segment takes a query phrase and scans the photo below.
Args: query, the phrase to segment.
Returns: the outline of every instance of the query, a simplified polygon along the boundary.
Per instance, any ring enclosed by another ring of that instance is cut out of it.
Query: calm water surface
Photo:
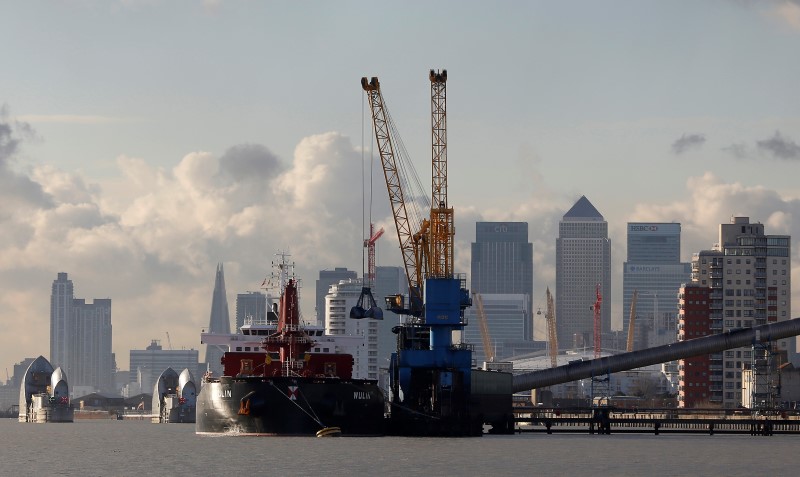
[[[800,463],[800,436],[773,436],[769,437],[685,435],[523,435],[452,439],[382,437],[378,438],[296,438],[216,436],[196,436],[193,425],[176,424],[158,425],[143,421],[81,420],[71,424],[23,424],[10,419],[0,419],[0,474],[6,476],[51,475],[88,476],[180,475],[253,476],[275,475],[290,476],[430,476],[573,475],[577,476],[612,475],[654,476],[659,475],[762,475],[779,476],[796,474]]]

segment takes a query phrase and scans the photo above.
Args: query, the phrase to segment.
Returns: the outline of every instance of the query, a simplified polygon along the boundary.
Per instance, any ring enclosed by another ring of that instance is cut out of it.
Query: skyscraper
[[[680,262],[681,225],[677,223],[627,223],[627,260],[623,265],[623,336],[626,337],[629,329],[630,310],[634,289],[638,292],[636,315],[634,350],[666,344],[677,341],[677,334],[675,318],[678,293],[681,284],[691,281],[691,264]]]
[[[230,322],[229,311],[225,287],[223,266],[220,262],[217,267],[210,315],[209,332],[227,334],[231,332],[230,327]],[[221,357],[225,351],[213,345],[207,345],[205,361],[208,367],[213,373],[218,374],[222,373]]]
[[[115,365],[112,347],[111,299],[95,299],[93,303],[87,303],[85,299],[75,299],[73,283],[65,272],[59,272],[52,286],[51,301],[50,353],[53,366],[60,367],[66,372],[72,392],[109,391],[113,389],[112,377]]]
[[[239,332],[240,328],[246,323],[259,324],[265,324],[267,319],[267,298],[265,294],[260,292],[251,291],[237,295],[236,302],[236,314],[235,318],[236,322],[235,332]]]
[[[538,347],[531,339],[523,339],[529,322],[530,310],[527,306],[530,300],[529,294],[511,294],[491,293],[481,295],[492,351],[496,360],[505,360],[515,355],[534,351]],[[489,354],[484,346],[477,314],[477,304],[473,303],[472,307],[468,309],[467,314],[469,325],[465,327],[463,333],[464,341],[471,344],[474,348],[473,359],[480,368]]]
[[[85,387],[103,391],[109,391],[113,389],[112,375],[115,370],[112,348],[111,299],[94,299],[92,304],[83,299],[74,299],[72,307],[71,340],[67,372],[72,388]]]
[[[748,217],[732,217],[730,224],[720,224],[718,243],[710,250],[704,250],[694,254],[692,262],[692,282],[710,288],[710,329],[714,334],[740,328],[746,328],[789,319],[791,307],[791,280],[790,235],[765,235],[764,225],[759,223],[751,224]],[[738,348],[710,355],[709,362],[712,389],[709,399],[712,403],[721,404],[728,409],[742,405],[742,370],[751,362],[752,348]],[[788,338],[775,342],[777,350],[790,352]]]
[[[61,367],[67,372],[67,356],[69,344],[68,325],[69,320],[72,315],[72,304],[74,296],[73,281],[68,279],[68,274],[63,272],[57,273],[57,279],[53,281],[51,295],[50,328],[50,361],[53,367]]]
[[[601,332],[604,337],[610,335],[611,271],[611,250],[608,235],[608,225],[602,216],[586,197],[582,196],[564,216],[559,224],[559,236],[556,241],[556,298],[557,334],[560,348],[569,348],[574,345],[589,347],[593,347],[593,312],[590,307],[596,302],[596,288],[599,284],[603,299],[601,309]]]
[[[523,341],[533,341],[532,309],[533,283],[533,245],[528,240],[528,224],[524,222],[477,222],[476,227],[476,239],[471,246],[470,292],[481,294],[489,333],[497,360],[510,357]],[[483,345],[476,307],[474,306],[466,311],[470,325],[464,328],[464,340],[475,346],[474,358],[479,366],[487,355]]]

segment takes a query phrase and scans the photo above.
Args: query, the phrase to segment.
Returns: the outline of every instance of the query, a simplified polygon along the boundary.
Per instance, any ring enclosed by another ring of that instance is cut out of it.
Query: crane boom
[[[601,310],[602,298],[600,290],[600,284],[597,284],[596,289],[596,300],[592,308],[594,311],[594,357],[597,358],[601,357],[602,347]]]
[[[412,231],[409,220],[401,182],[401,178],[398,169],[385,106],[378,78],[373,76],[370,81],[366,77],[362,77],[361,84],[368,97],[371,110],[375,136],[378,147],[387,187],[408,282],[409,283],[410,311],[412,315],[419,316],[422,311],[422,279],[423,269],[420,260],[422,253]]]
[[[557,366],[557,362],[558,346],[556,320],[553,298],[548,286],[546,292],[546,316],[548,334],[549,356],[550,354],[551,366],[553,368]]]
[[[634,347],[635,333],[635,329],[636,309],[638,294],[638,290],[634,290],[631,303],[629,321],[628,328],[627,343],[626,352],[632,352]]]
[[[476,306],[478,319],[481,333],[485,359],[489,362],[493,362],[495,358],[494,350],[491,343],[491,339],[484,307],[482,297],[480,293],[474,293],[473,295]]]

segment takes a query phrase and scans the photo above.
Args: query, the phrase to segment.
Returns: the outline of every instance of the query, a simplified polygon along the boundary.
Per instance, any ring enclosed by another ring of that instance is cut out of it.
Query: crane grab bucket
[[[350,318],[355,319],[359,319],[370,318],[379,320],[383,320],[383,310],[378,307],[371,292],[371,287],[362,287],[362,291],[356,306],[352,307],[350,311]]]

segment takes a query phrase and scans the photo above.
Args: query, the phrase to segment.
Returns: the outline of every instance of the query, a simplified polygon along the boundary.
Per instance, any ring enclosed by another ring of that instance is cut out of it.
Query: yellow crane
[[[638,290],[634,289],[630,308],[630,312],[628,328],[627,343],[626,351],[631,353],[634,349],[635,331],[636,307],[638,295]]]
[[[473,293],[473,299],[476,306],[478,320],[480,329],[484,351],[484,355],[487,362],[493,362],[495,358],[495,354],[494,349],[491,343],[491,339],[484,307],[482,297],[480,293]]]
[[[546,315],[545,315],[547,324],[548,338],[549,354],[551,363],[551,367],[555,368],[557,366],[558,344],[557,336],[556,319],[554,311],[554,304],[552,294],[547,286],[546,293]]]
[[[409,286],[409,296],[410,300],[408,313],[414,316],[420,316],[422,312],[424,263],[428,224],[424,220],[415,233],[410,221],[402,184],[406,180],[402,175],[397,161],[394,141],[392,136],[397,134],[386,108],[378,77],[373,77],[369,80],[363,76],[361,80],[362,89],[366,92],[371,111],[374,132],[383,169],[405,269]],[[392,309],[404,308],[401,295],[396,295],[390,305]]]
[[[361,79],[362,89],[366,92],[372,115],[373,127],[383,169],[409,286],[410,302],[408,312],[416,317],[422,314],[424,278],[452,278],[454,265],[454,216],[452,207],[448,207],[447,190],[447,135],[446,92],[447,70],[430,70],[431,95],[432,173],[430,214],[428,218],[419,220],[416,227],[411,223],[409,209],[414,205],[404,196],[404,186],[407,182],[404,165],[398,162],[402,146],[387,110],[377,77]],[[403,308],[399,296],[395,296],[392,308]],[[395,143],[400,143],[400,148],[396,149]]]

